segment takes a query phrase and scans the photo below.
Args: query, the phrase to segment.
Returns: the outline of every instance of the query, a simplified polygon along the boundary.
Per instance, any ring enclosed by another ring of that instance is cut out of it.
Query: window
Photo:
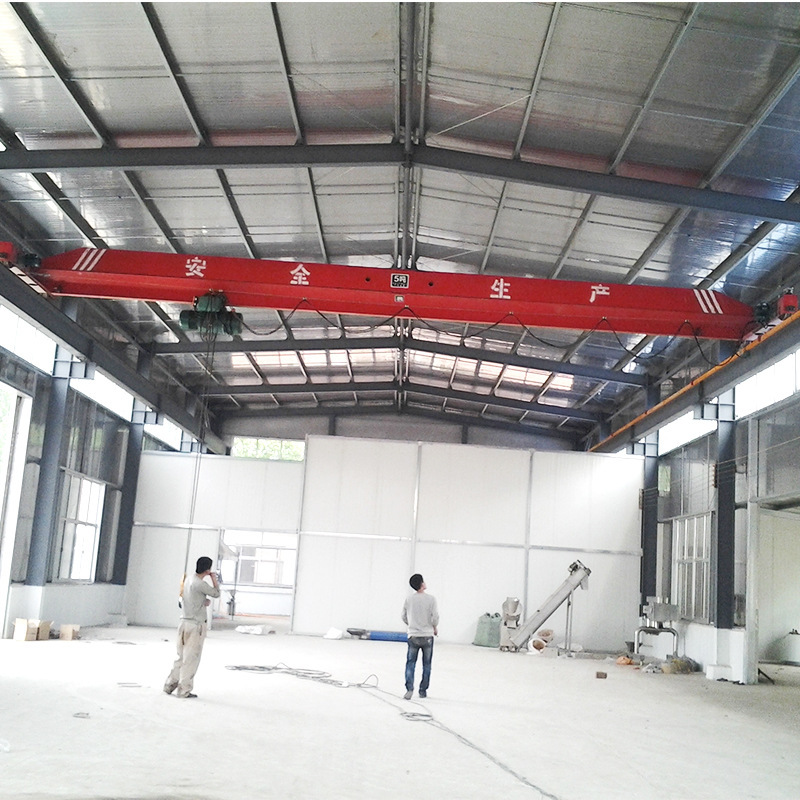
[[[241,547],[239,562],[239,572],[237,583],[242,584],[277,586],[292,586],[294,581],[294,573],[296,550],[288,550],[283,548]]]
[[[105,489],[105,485],[101,482],[90,480],[81,475],[64,471],[63,476],[61,498],[61,513],[59,518],[60,542],[60,551],[57,555],[54,580],[94,581],[96,557],[102,520]]]
[[[171,448],[175,451],[180,451],[183,437],[183,433],[180,427],[174,424],[171,420],[165,418],[159,423],[152,424],[150,423],[145,424],[144,429],[147,435]]]
[[[292,533],[229,530],[224,533],[223,540],[229,553],[223,561],[223,578],[226,588],[241,586],[254,586],[291,588],[294,584],[297,549],[297,535]]]
[[[694,419],[694,411],[690,411],[660,428],[658,432],[658,449],[659,455],[665,454],[685,444],[708,434],[716,430],[717,421]]]
[[[108,378],[98,372],[90,379],[71,379],[70,388],[82,394],[126,421],[130,421],[133,407],[133,397],[130,393]]]
[[[0,306],[0,339],[6,349],[48,374],[52,373],[55,355],[56,345],[54,341],[44,333],[24,320],[8,308]]]
[[[735,391],[735,411],[737,419],[755,412],[779,402],[794,393],[798,389],[797,370],[798,352],[795,352],[776,363],[764,369],[737,385]]]
[[[237,457],[277,460],[303,461],[305,452],[305,442],[297,440],[287,440],[267,438],[234,437],[230,455]]]
[[[672,521],[674,566],[673,573],[673,595],[679,607],[681,618],[701,622],[708,622],[710,615],[710,559],[712,514],[707,513],[695,516],[676,519]]]

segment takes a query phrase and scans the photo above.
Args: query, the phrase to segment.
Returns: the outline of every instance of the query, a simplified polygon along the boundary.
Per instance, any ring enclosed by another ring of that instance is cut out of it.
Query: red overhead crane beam
[[[343,266],[318,263],[169,254],[85,248],[46,258],[27,273],[50,294],[98,298],[167,301],[190,304],[197,298],[210,292],[225,294],[228,305],[239,308],[269,308],[288,311],[295,309],[376,317],[397,317],[580,330],[595,329],[629,333],[739,340],[753,328],[753,308],[717,292],[707,290],[614,284],[603,281],[585,282]]]

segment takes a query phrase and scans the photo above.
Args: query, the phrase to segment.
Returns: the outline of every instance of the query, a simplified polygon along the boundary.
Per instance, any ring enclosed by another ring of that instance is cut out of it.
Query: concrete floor
[[[160,689],[174,657],[174,630],[136,627],[87,629],[79,641],[0,642],[0,798],[19,800],[118,798],[207,800],[441,798],[467,800],[482,798],[571,800],[617,798],[651,800],[765,798],[800,798],[797,758],[800,735],[800,667],[764,666],[777,683],[745,686],[709,681],[702,675],[649,674],[613,661],[502,653],[491,649],[437,642],[429,698],[403,701],[404,643],[291,636],[281,624],[274,635],[252,635],[218,627],[210,633],[195,685],[198,699],[181,701]],[[327,682],[283,671],[230,670],[227,666],[281,666],[330,674]]]

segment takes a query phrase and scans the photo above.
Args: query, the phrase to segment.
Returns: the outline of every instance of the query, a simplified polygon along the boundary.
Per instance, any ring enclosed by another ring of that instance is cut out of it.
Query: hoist
[[[584,282],[529,278],[520,276],[454,273],[336,265],[303,261],[264,260],[85,248],[20,264],[10,245],[0,243],[0,252],[11,247],[4,260],[21,268],[49,294],[96,298],[162,301],[207,306],[200,298],[213,295],[230,307],[312,311],[325,313],[568,329],[720,339],[739,341],[757,327],[752,307],[713,290],[619,284],[602,281]],[[236,311],[232,328],[236,332]]]

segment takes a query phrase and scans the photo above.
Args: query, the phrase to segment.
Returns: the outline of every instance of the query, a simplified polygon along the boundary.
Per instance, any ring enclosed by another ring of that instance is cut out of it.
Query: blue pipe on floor
[[[402,633],[387,631],[370,631],[368,635],[368,639],[377,640],[407,642],[407,633]]]

